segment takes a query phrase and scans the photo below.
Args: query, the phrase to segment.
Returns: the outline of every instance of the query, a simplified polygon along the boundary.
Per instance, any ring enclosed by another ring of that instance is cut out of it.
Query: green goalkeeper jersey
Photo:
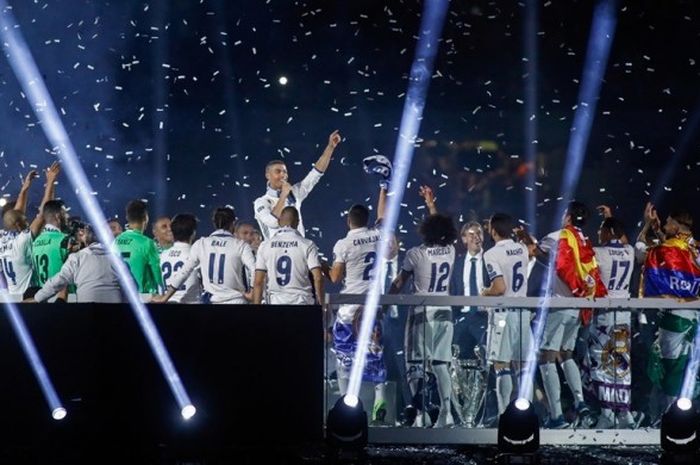
[[[160,261],[155,242],[146,236],[141,231],[133,230],[127,230],[119,235],[115,241],[116,246],[129,268],[135,280],[140,293],[159,293],[163,286],[163,282],[160,267]]]
[[[69,255],[68,246],[68,235],[62,232],[53,225],[46,225],[41,233],[34,240],[32,246],[32,258],[35,268],[35,282],[37,286],[43,286],[46,281],[58,273]]]

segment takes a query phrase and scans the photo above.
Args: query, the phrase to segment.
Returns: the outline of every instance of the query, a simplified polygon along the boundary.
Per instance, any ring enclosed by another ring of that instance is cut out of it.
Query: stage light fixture
[[[531,402],[524,398],[518,398],[510,403],[499,419],[498,428],[498,447],[502,463],[535,463],[536,458],[534,454],[539,449],[539,420]]]
[[[188,420],[194,416],[196,412],[196,408],[191,404],[189,404],[182,408],[181,412],[181,416],[186,420]]]
[[[700,449],[700,441],[698,438],[698,429],[700,425],[700,414],[698,411],[698,405],[685,397],[681,397],[670,405],[662,417],[660,433],[661,433],[661,446],[664,452],[668,454],[680,454],[679,456],[697,453]]]
[[[368,435],[368,424],[367,415],[363,407],[361,400],[356,396],[346,396],[340,398],[329,412],[327,418],[327,428],[326,435],[328,444],[333,447],[347,449],[362,449],[367,445]]]
[[[58,421],[63,419],[66,417],[67,413],[66,409],[62,407],[58,407],[52,411],[52,417],[53,419]]]

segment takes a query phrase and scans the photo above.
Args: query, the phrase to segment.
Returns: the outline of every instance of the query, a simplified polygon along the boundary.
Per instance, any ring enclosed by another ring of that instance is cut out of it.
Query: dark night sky
[[[264,189],[263,166],[273,157],[287,160],[293,180],[301,179],[321,152],[331,130],[340,129],[344,138],[329,171],[303,207],[307,227],[326,255],[345,229],[341,212],[353,203],[376,200],[376,181],[362,173],[361,158],[377,152],[392,157],[423,3],[415,1],[176,1],[120,1],[51,0],[10,2],[107,215],[123,214],[123,205],[131,198],[148,198],[156,212],[194,211],[205,223],[211,209],[219,204],[233,204],[241,217],[252,219],[252,202]],[[421,137],[401,220],[406,246],[418,242],[411,223],[426,211],[418,208],[417,181],[437,188],[439,205],[459,218],[484,217],[498,208],[524,219],[524,179],[520,177],[524,153],[525,89],[523,6],[514,2],[452,1],[425,111]],[[643,206],[670,157],[683,157],[660,206],[684,205],[697,215],[698,131],[689,123],[700,108],[699,6],[694,1],[629,1],[619,3],[618,25],[576,197],[592,205],[611,203],[630,226],[640,220]],[[595,2],[559,0],[541,2],[538,41],[538,214],[545,226],[549,225],[559,186]],[[5,59],[0,62],[0,187],[4,196],[16,196],[21,175],[32,165],[45,166],[51,162],[48,144]],[[76,204],[65,179],[57,192],[70,203]],[[281,74],[290,78],[287,87],[277,84]],[[40,190],[37,186],[32,199],[37,203]]]

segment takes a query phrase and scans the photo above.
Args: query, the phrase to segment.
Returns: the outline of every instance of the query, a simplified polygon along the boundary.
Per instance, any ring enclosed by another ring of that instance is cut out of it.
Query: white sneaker
[[[435,424],[432,428],[441,428],[450,427],[454,426],[454,420],[450,411],[445,414],[441,411],[439,414]]]

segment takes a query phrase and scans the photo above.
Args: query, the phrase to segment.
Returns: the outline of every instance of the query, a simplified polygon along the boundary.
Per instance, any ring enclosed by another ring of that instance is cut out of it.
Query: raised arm
[[[57,179],[60,174],[61,170],[60,164],[58,162],[54,162],[50,167],[45,170],[46,182],[44,193],[40,206],[40,208],[43,208],[44,204],[49,201],[54,199],[55,195],[55,183]]]
[[[25,177],[22,184],[14,209],[23,213],[26,213],[26,209],[28,201],[28,193],[31,186],[32,181],[38,177],[38,174],[36,170],[31,170]]]
[[[377,207],[377,216],[376,223],[379,224],[383,220],[385,213],[386,209],[387,197],[387,188],[383,186],[380,187],[378,202]]]
[[[647,235],[650,229],[653,231],[660,240],[664,239],[663,233],[661,232],[660,223],[657,212],[654,205],[650,202],[647,202],[644,212],[644,225],[637,238],[637,242],[641,242],[647,245],[651,245],[647,239]]]
[[[322,172],[322,173],[326,171],[330,163],[331,158],[336,147],[341,141],[341,137],[337,129],[330,134],[327,145],[322,154],[317,161],[314,166],[318,171]]]
[[[44,224],[43,215],[43,207],[47,201],[54,200],[55,192],[55,183],[61,171],[60,165],[58,162],[54,162],[50,167],[45,170],[46,182],[44,192],[40,206],[40,210],[31,223],[29,227],[32,237],[36,237],[40,232]]]
[[[432,188],[426,185],[419,186],[419,194],[424,200],[427,207],[431,216],[438,213],[435,202],[435,197]]]

